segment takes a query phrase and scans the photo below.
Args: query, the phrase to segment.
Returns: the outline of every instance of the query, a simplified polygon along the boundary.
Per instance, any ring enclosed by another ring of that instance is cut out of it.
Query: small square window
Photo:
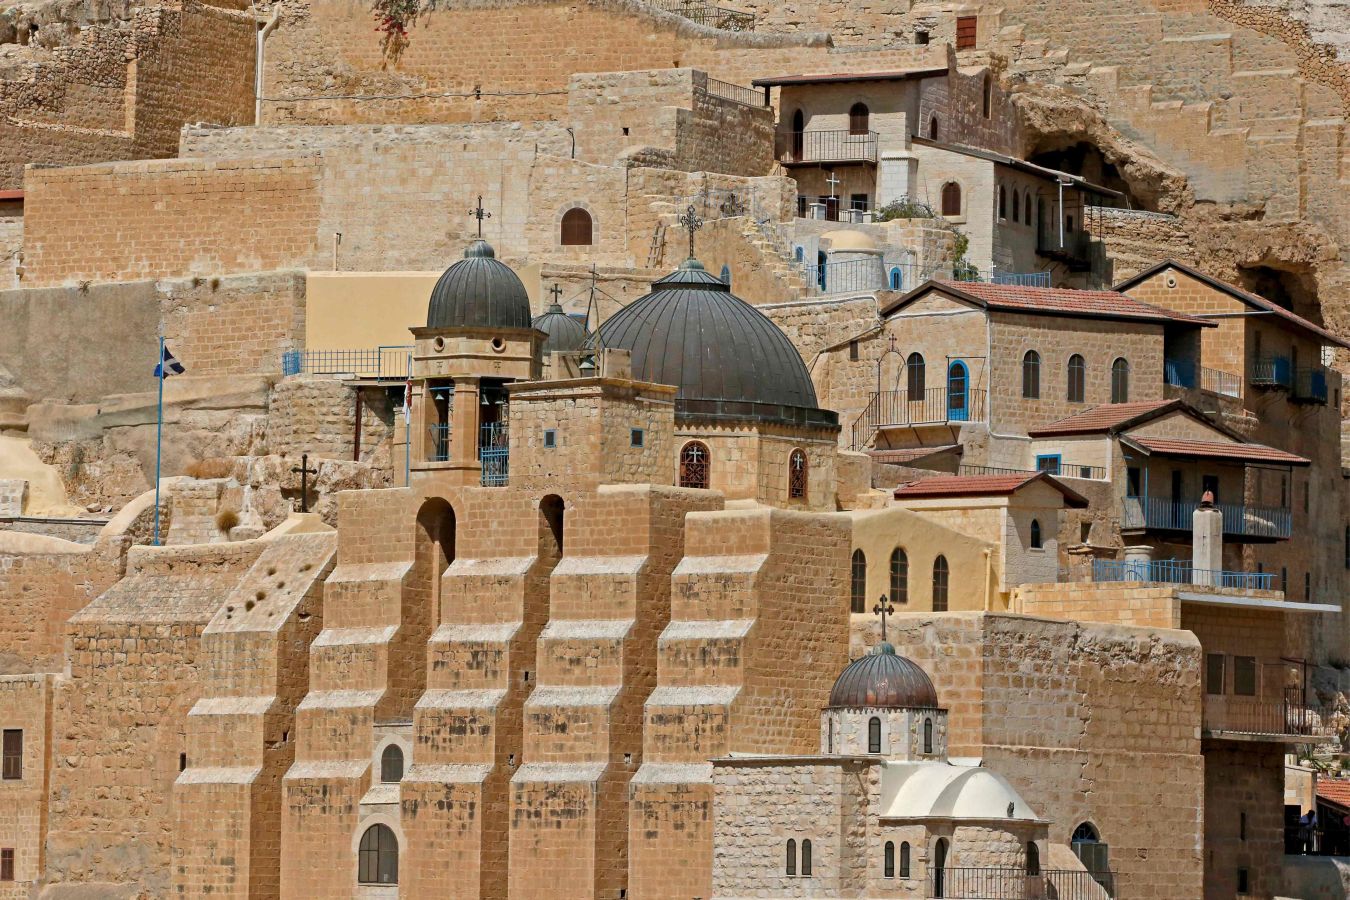
[[[645,433],[644,429],[636,428],[630,429],[630,446],[637,448],[643,448],[645,445]]]
[[[929,44],[930,40],[929,32],[926,30],[916,30],[914,33],[914,43],[921,46]]]
[[[557,448],[556,429],[545,429],[544,432],[543,443],[545,448]]]

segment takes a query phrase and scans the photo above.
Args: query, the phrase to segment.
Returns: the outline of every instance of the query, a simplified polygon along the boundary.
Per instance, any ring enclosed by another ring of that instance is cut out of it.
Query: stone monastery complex
[[[1325,900],[1350,894],[1350,464],[1341,442],[1350,345],[1350,14],[1335,0],[714,0],[457,0],[410,13],[392,0],[27,0],[0,8],[0,900],[138,900],[142,898],[721,900],[824,898],[1003,900]]]

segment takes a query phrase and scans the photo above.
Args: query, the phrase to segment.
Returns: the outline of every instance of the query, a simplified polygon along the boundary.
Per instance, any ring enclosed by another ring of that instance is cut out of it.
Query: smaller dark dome
[[[524,285],[514,271],[496,258],[492,247],[480,237],[465,250],[463,259],[450,266],[442,275],[434,287],[429,302],[427,328],[481,327],[488,328],[531,328],[531,313],[529,299]]]
[[[870,653],[850,663],[839,676],[832,690],[828,704],[830,708],[934,708],[938,706],[938,698],[933,684],[922,668],[908,658],[898,655],[891,644],[883,642]]]
[[[545,313],[535,318],[532,323],[535,329],[544,332],[547,336],[542,348],[543,353],[575,351],[581,349],[589,334],[582,322],[564,312],[560,304],[554,302]]]

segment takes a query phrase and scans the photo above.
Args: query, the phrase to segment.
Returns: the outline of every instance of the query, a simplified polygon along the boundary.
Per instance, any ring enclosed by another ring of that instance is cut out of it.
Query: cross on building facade
[[[695,233],[704,226],[704,220],[697,215],[696,207],[691,203],[687,208],[685,213],[678,218],[679,223],[687,228],[689,241],[689,259],[695,259]]]
[[[837,200],[836,191],[836,187],[842,182],[833,171],[831,171],[825,182],[831,187],[830,200]]]
[[[483,220],[491,217],[491,213],[484,210],[482,202],[482,195],[478,195],[476,207],[470,210],[469,214],[473,216],[477,221],[477,234],[478,238],[482,238],[482,232]]]

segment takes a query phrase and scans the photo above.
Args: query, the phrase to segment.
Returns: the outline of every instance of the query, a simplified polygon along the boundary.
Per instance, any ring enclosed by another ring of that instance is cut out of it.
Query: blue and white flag
[[[160,379],[166,378],[172,375],[183,374],[186,368],[174,357],[165,345],[162,350],[162,358],[159,364],[155,367],[154,376]]]

